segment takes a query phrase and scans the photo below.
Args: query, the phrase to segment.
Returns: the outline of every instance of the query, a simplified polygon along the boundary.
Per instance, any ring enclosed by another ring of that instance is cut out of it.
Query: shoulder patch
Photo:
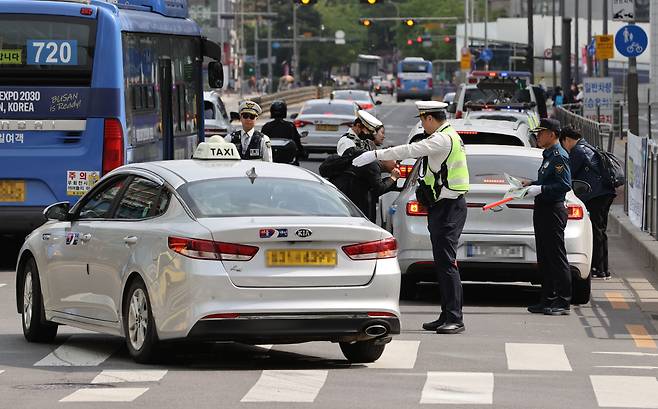
[[[265,146],[268,148],[271,148],[271,144],[270,140],[266,140],[265,142]]]
[[[565,167],[563,164],[556,164],[555,167],[555,171],[559,174],[563,172]]]

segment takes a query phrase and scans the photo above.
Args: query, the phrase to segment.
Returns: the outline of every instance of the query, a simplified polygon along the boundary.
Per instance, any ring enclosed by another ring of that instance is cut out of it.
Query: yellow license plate
[[[336,131],[338,130],[338,126],[337,125],[319,124],[317,125],[316,126],[316,130],[319,131]]]
[[[332,266],[336,265],[336,250],[314,250],[308,249],[306,250],[268,250],[266,254],[268,267],[295,266]]]
[[[0,180],[0,202],[25,202],[25,191],[26,193],[25,183],[23,180]]]

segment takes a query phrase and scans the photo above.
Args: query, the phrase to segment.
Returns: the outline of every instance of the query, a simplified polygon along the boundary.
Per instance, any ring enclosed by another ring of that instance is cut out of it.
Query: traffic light
[[[450,44],[452,42],[452,38],[449,36],[445,36],[443,40],[445,44]]]
[[[302,6],[308,6],[312,5],[317,1],[315,0],[295,0]]]
[[[407,41],[407,45],[411,45],[410,46],[414,44],[413,40],[412,39],[408,39]]]
[[[409,27],[413,27],[415,25],[415,21],[412,19],[405,19],[404,22],[405,25]]]
[[[366,27],[370,27],[372,25],[372,21],[369,19],[363,18],[365,19],[360,19],[360,23],[364,26]]]
[[[374,5],[381,2],[379,1],[381,0],[360,0],[361,3],[370,5]]]
[[[423,37],[419,36],[416,38],[416,42],[418,43],[422,43],[423,41]]]

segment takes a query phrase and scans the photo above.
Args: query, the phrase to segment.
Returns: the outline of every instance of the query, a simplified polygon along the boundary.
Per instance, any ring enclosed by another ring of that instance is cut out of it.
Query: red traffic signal
[[[407,45],[413,45],[414,43],[412,39],[408,39],[407,41]]]
[[[453,41],[452,40],[450,36],[445,36],[444,39],[443,38],[445,44],[449,44]]]
[[[423,42],[423,38],[420,36],[419,36],[416,38],[416,42],[421,43]]]

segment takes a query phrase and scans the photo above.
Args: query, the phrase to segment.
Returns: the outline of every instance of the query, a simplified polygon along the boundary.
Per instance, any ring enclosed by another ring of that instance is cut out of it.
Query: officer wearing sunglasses
[[[239,112],[242,129],[236,131],[226,136],[225,140],[233,144],[237,147],[242,159],[250,160],[261,159],[264,161],[273,162],[271,143],[269,137],[255,129],[255,122],[262,111],[261,107],[257,103],[246,100],[239,103]]]

